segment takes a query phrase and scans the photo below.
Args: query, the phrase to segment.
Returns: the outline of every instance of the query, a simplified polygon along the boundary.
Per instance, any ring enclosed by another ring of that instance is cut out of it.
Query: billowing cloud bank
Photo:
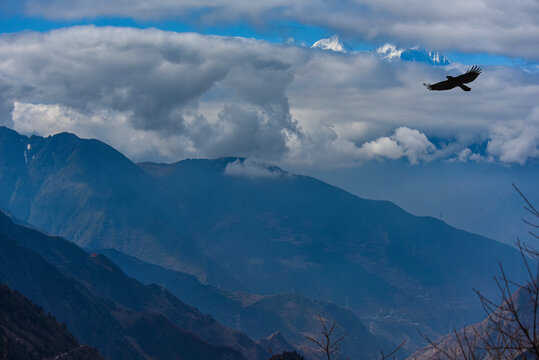
[[[508,67],[489,67],[471,86],[473,91],[428,92],[420,83],[441,81],[447,74],[458,74],[467,68],[457,64],[441,67],[409,62],[386,62],[374,53],[366,52],[344,54],[293,46],[277,45],[255,40],[126,28],[85,26],[62,29],[46,33],[24,33],[0,36],[0,122],[25,133],[49,134],[66,131],[103,140],[118,148],[135,160],[175,161],[187,157],[243,156],[268,161],[306,166],[341,166],[371,160],[406,158],[412,164],[439,158],[523,163],[538,158],[539,76]],[[487,144],[484,154],[474,154],[468,147],[478,143]]]
[[[141,20],[178,19],[185,21],[195,21],[199,24],[220,25],[239,20],[250,22],[255,25],[266,25],[276,21],[293,21],[309,25],[326,27],[349,37],[354,37],[367,41],[396,41],[405,46],[419,46],[441,50],[453,50],[478,53],[485,52],[539,60],[539,6],[536,0],[515,0],[510,2],[502,0],[411,0],[404,2],[385,0],[343,0],[336,3],[320,0],[297,0],[293,2],[281,0],[239,1],[211,0],[184,1],[170,0],[158,0],[143,2],[136,0],[86,0],[82,1],[60,0],[22,0],[5,2],[6,11],[20,12],[33,16],[41,16],[51,19],[73,20],[100,17],[128,17]]]

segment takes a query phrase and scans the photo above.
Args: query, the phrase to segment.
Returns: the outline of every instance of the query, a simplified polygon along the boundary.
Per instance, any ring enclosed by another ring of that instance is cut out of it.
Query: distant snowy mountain
[[[451,63],[449,59],[445,57],[438,52],[434,50],[429,50],[416,47],[408,49],[398,49],[395,45],[387,43],[377,49],[376,48],[376,53],[383,58],[391,62],[394,59],[400,59],[405,61],[409,61],[424,62],[436,65],[447,65]]]
[[[376,54],[387,61],[391,61],[398,59],[405,61],[411,61],[429,63],[435,65],[447,65],[452,62],[446,57],[442,55],[436,50],[419,48],[420,47],[408,48],[399,48],[391,43],[386,43],[375,50]],[[338,35],[333,35],[333,36],[316,41],[310,48],[344,53],[348,53],[350,49],[346,47],[340,39]]]
[[[312,48],[316,48],[324,50],[328,50],[338,52],[344,53],[347,52],[344,46],[340,41],[338,35],[334,35],[329,38],[321,39],[315,42],[311,47]]]
[[[398,49],[395,45],[389,44],[385,44],[377,49],[376,48],[376,53],[382,57],[388,60],[392,60],[394,58],[400,58],[401,54],[403,53],[404,49]]]

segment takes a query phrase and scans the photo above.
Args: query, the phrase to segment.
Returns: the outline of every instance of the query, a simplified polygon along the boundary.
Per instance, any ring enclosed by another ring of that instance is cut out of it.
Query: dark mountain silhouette
[[[519,268],[519,253],[506,245],[453,228],[434,218],[412,216],[390,202],[366,200],[312,178],[288,173],[277,168],[258,166],[237,158],[210,160],[187,160],[172,164],[134,164],[109,146],[96,140],[82,140],[71,134],[60,134],[46,138],[24,136],[0,126],[0,206],[27,222],[89,248],[114,248],[148,262],[194,275],[202,282],[223,288],[267,295],[286,292],[292,292],[343,306],[361,316],[373,330],[394,339],[411,338],[408,344],[414,346],[418,326],[444,333],[480,319],[481,309],[471,288],[478,288],[487,296],[497,294],[490,282],[500,260],[510,272]],[[519,281],[525,274],[516,270],[510,277]],[[235,172],[255,165],[255,172]]]
[[[74,360],[98,360],[103,359],[95,349],[85,345],[80,345],[73,335],[66,330],[65,326],[57,322],[55,318],[49,314],[45,314],[42,308],[34,304],[18,292],[11,290],[6,284],[0,284],[0,358],[15,360],[32,360],[51,359]]]
[[[305,360],[305,358],[296,352],[290,352],[286,351],[282,353],[272,356],[273,357],[268,360]]]
[[[456,77],[446,76],[447,80],[439,82],[434,84],[430,84],[424,83],[423,85],[427,87],[429,90],[434,91],[450,90],[458,86],[465,91],[471,91],[470,87],[463,85],[463,84],[472,82],[474,80],[481,74],[482,70],[478,66],[474,66],[463,74]]]
[[[206,315],[180,301],[167,291],[157,286],[146,286],[128,277],[115,265],[103,255],[90,255],[75,245],[60,238],[47,236],[35,230],[15,224],[0,212],[0,282],[8,284],[65,323],[70,331],[81,341],[95,347],[108,359],[144,359],[148,357],[155,359],[263,359],[269,354],[245,335],[225,327]]]
[[[154,283],[169,289],[174,295],[190,304],[196,304],[198,309],[213,316],[220,322],[243,332],[253,338],[259,338],[258,343],[266,349],[271,348],[274,353],[301,349],[307,354],[312,344],[305,338],[304,334],[312,334],[318,330],[320,326],[318,315],[337,322],[337,331],[348,334],[348,338],[341,350],[346,354],[354,354],[364,359],[377,359],[380,349],[390,349],[394,345],[372,335],[353,312],[332,304],[311,299],[295,294],[259,295],[228,291],[202,284],[193,276],[146,263],[116,250],[109,249],[96,251],[105,255],[120,267],[126,274],[135,278],[144,283]],[[315,355],[308,358],[316,359]]]
[[[285,339],[280,332],[276,332],[263,339],[258,339],[257,344],[263,347],[270,350],[274,354],[279,354],[285,352],[291,352],[295,351],[295,347],[288,343]]]

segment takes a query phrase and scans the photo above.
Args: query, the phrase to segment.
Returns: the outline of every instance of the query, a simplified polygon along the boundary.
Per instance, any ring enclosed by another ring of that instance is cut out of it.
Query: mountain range
[[[417,47],[400,49],[392,44],[385,44],[376,49],[376,53],[383,58],[390,61],[394,59],[399,59],[405,61],[410,61],[428,63],[432,65],[447,65],[451,63],[449,59],[433,49],[425,49]]]
[[[408,48],[399,48],[392,44],[387,43],[375,49],[376,54],[386,60],[391,61],[397,59],[405,61],[409,61],[427,63],[433,65],[447,65],[451,63],[450,59],[444,56],[437,51],[432,49],[426,49],[418,47]],[[311,48],[342,53],[351,52],[350,47],[341,42],[338,35],[334,35],[328,38],[324,38],[317,41],[311,46]]]
[[[267,296],[265,301],[275,294],[292,293],[343,307],[363,320],[368,329],[389,339],[407,339],[410,352],[418,343],[417,328],[426,328],[442,334],[468,323],[480,320],[481,308],[471,288],[477,288],[488,296],[496,293],[496,286],[491,279],[501,260],[513,279],[524,278],[519,253],[511,247],[480,236],[456,229],[435,218],[413,216],[390,202],[363,199],[315,179],[240,158],[225,158],[213,160],[186,160],[171,164],[142,163],[135,164],[113,148],[97,140],[87,140],[65,133],[44,138],[36,136],[28,137],[2,126],[0,133],[0,206],[22,220],[50,233],[60,235],[83,247],[97,249],[112,248],[151,264],[193,275],[202,283],[226,290]]]
[[[108,359],[208,359],[268,359],[269,353],[244,334],[226,327],[179,300],[162,288],[155,285],[146,286],[127,276],[105,256],[90,254],[62,238],[47,236],[36,230],[15,224],[5,215],[0,212],[0,281],[24,295],[66,324],[69,331],[80,341],[95,347]]]
[[[321,327],[318,314],[328,321],[336,321],[336,333],[348,336],[341,349],[343,354],[352,354],[363,359],[375,358],[380,350],[388,350],[398,345],[387,341],[378,336],[373,336],[358,317],[352,312],[336,305],[308,298],[297,294],[287,293],[272,295],[260,295],[241,292],[233,292],[200,283],[194,276],[171,270],[147,263],[113,249],[95,250],[110,259],[128,275],[146,284],[157,284],[166,288],[177,297],[190,304],[196,304],[197,308],[204,313],[210,314],[222,323],[245,333],[255,339],[262,339],[258,342],[274,353],[299,349],[311,359],[319,358],[313,351],[312,344],[305,336],[318,337]]]
[[[300,349],[312,359],[319,359],[321,355],[312,349],[304,334],[316,337],[321,326],[317,319],[318,314],[338,322],[336,331],[349,337],[342,351],[375,360],[378,350],[392,346],[371,334],[354,314],[337,306],[291,294],[264,296],[227,291],[201,284],[194,276],[173,271],[149,264],[114,250],[87,252],[58,237],[51,237],[29,227],[13,223],[8,216],[0,212],[0,247],[3,261],[0,273],[0,283],[5,283],[23,292],[64,321],[77,337],[96,346],[111,359],[134,359],[148,356],[154,359],[174,358],[175,353],[182,354],[182,359],[224,358],[228,359],[241,358],[238,354],[226,354],[233,348],[237,349],[248,359],[267,359],[269,354]],[[176,299],[174,295],[198,306],[205,313],[217,314],[218,320],[259,339],[256,344],[245,335],[227,328]],[[114,263],[121,264],[129,275],[142,279],[152,279],[146,287],[122,272]],[[218,352],[212,343],[230,346]],[[290,345],[286,339],[290,339],[295,345]],[[164,286],[173,289],[171,294]]]

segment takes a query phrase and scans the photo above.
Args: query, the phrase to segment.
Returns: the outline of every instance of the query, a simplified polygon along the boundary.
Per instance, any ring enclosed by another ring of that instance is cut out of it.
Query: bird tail
[[[424,83],[423,84],[427,89],[432,90],[431,85],[432,84]]]
[[[471,88],[462,84],[457,85],[463,90],[466,91],[471,91]]]

